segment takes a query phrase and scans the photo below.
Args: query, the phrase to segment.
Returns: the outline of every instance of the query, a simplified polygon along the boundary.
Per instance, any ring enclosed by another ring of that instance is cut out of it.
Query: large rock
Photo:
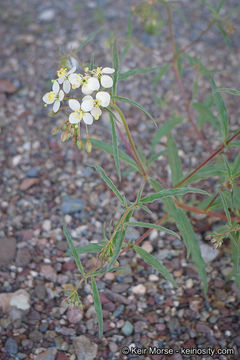
[[[73,342],[75,353],[77,356],[77,360],[94,360],[96,356],[98,347],[97,344],[94,343],[89,340],[86,336],[82,335],[81,336],[74,338]]]
[[[78,212],[84,210],[85,206],[85,201],[81,200],[82,199],[77,199],[70,197],[65,197],[61,205],[61,209],[64,214],[66,214]]]
[[[200,242],[200,246],[201,254],[205,262],[208,263],[212,262],[219,254],[219,249],[214,249],[213,247],[206,244],[202,242]]]
[[[0,255],[0,265],[9,265],[10,262],[15,258],[16,250],[16,239],[14,238],[0,238],[0,250],[1,248]]]
[[[55,360],[57,352],[57,349],[55,347],[48,349],[49,350],[43,352],[38,355],[36,360]]]
[[[3,312],[7,312],[11,310],[14,307],[22,311],[29,310],[30,306],[30,302],[29,295],[25,290],[21,289],[13,293],[4,293],[0,294],[0,308]]]

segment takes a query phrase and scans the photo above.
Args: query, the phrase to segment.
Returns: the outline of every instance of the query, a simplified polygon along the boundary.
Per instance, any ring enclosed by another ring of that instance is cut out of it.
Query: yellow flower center
[[[95,107],[99,107],[101,105],[101,101],[99,99],[95,99],[97,100],[94,100],[94,102],[93,106]]]
[[[57,70],[57,74],[59,78],[65,75],[66,75],[67,69],[68,68],[61,68],[58,72]]]
[[[83,114],[81,110],[75,110],[74,113],[74,117],[80,120],[82,119]]]
[[[54,100],[55,99],[55,95],[53,91],[52,91],[48,93],[48,100],[49,102]]]

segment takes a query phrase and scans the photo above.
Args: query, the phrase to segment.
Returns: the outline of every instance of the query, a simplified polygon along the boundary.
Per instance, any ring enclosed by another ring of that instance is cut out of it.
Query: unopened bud
[[[80,151],[83,147],[83,144],[81,140],[78,140],[77,142],[77,146]]]
[[[63,131],[61,135],[61,141],[64,142],[69,139],[70,135],[69,137],[69,132],[67,131]]]
[[[91,153],[92,147],[92,145],[90,141],[88,140],[87,139],[86,145],[86,149],[88,153]]]

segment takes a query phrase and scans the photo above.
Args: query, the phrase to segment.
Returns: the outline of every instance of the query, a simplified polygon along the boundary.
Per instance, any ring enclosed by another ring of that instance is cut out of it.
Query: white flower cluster
[[[103,68],[99,67],[89,71],[89,67],[84,69],[85,71],[84,75],[76,73],[76,67],[72,67],[70,70],[66,68],[62,68],[57,72],[58,78],[53,81],[52,90],[44,95],[42,99],[47,104],[53,104],[53,112],[55,113],[60,109],[61,103],[64,99],[66,93],[67,94],[73,89],[81,88],[81,91],[84,96],[79,101],[75,98],[68,97],[68,102],[69,106],[72,111],[69,116],[69,124],[78,124],[82,119],[86,125],[90,125],[93,123],[93,119],[98,120],[102,113],[101,108],[106,108],[110,103],[111,98],[109,92],[102,90],[111,88],[113,85],[113,80],[110,75],[114,73],[115,69],[108,67]],[[93,98],[93,94],[96,90],[96,94]],[[62,90],[60,87],[62,84]]]

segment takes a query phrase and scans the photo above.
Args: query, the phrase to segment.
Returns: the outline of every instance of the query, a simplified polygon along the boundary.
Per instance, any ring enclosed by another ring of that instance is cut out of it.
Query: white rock
[[[22,156],[21,155],[18,155],[14,156],[12,160],[12,164],[14,167],[18,165],[20,162],[22,158]]]
[[[144,285],[140,284],[135,286],[132,288],[133,293],[139,295],[144,295],[146,292],[146,287]]]
[[[149,241],[145,241],[142,246],[142,250],[143,248],[146,252],[151,253],[153,250],[153,248],[150,242]]]
[[[153,282],[159,281],[159,277],[158,276],[154,274],[150,274],[149,276],[149,280]]]
[[[89,340],[86,336],[82,335],[75,338],[74,338],[73,342],[74,350],[78,360],[93,360],[96,358],[98,346],[97,344]]]
[[[212,262],[219,254],[219,249],[214,249],[213,247],[201,242],[200,243],[200,248],[202,256],[205,262],[208,263]]]
[[[40,21],[48,22],[52,20],[53,20],[54,16],[55,18],[55,13],[54,9],[47,9],[40,13],[39,17],[38,17]]]
[[[4,311],[2,312],[7,312],[11,310],[12,306],[20,310],[28,310],[30,307],[30,302],[29,295],[25,290],[21,289],[13,293],[6,293],[0,294],[0,308]]]
[[[48,220],[44,220],[42,226],[42,227],[44,231],[49,232],[51,229],[51,221],[47,219]]]

